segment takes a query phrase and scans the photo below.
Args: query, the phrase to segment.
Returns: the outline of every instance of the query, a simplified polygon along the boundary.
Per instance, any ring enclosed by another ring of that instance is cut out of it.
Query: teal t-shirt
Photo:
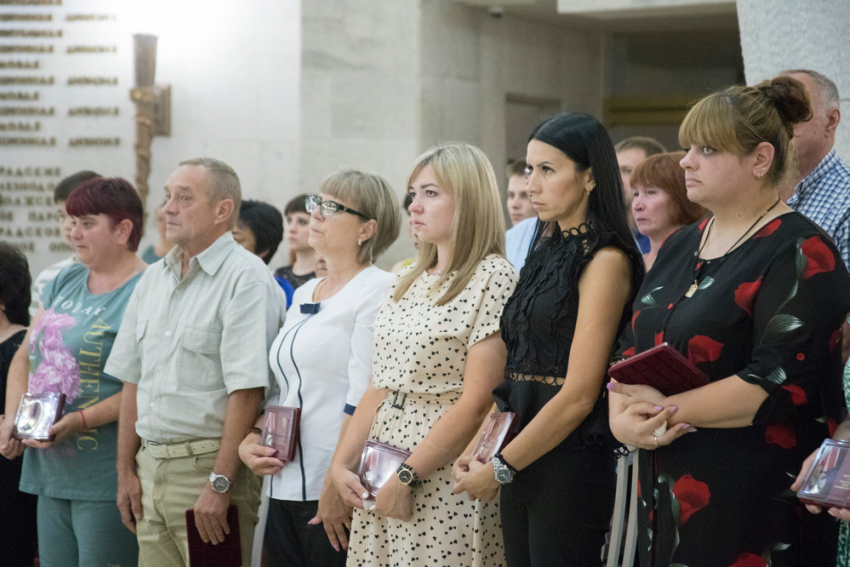
[[[83,264],[74,264],[64,269],[44,289],[42,297],[45,312],[32,331],[29,347],[30,363],[28,392],[57,392],[66,394],[65,414],[93,406],[122,390],[123,382],[103,372],[129,299],[140,277],[141,272],[115,291],[96,295],[89,292],[87,285],[89,271]],[[117,421],[71,435],[51,448],[42,450],[29,448],[25,451],[20,487],[23,492],[64,499],[105,501],[114,500],[117,495],[117,475],[115,467],[117,452]]]

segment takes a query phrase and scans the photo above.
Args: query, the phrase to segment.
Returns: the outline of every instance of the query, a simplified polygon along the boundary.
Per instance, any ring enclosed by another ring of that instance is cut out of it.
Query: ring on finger
[[[655,446],[658,447],[659,445],[658,439],[657,435],[653,434],[653,438],[655,442]]]

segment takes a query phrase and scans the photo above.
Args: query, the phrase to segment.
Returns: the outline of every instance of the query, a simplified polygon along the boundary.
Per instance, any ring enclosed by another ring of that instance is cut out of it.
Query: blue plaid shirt
[[[850,268],[850,168],[831,150],[808,176],[799,183],[794,194],[787,203],[790,207],[807,217],[830,235],[838,249],[846,265]]]

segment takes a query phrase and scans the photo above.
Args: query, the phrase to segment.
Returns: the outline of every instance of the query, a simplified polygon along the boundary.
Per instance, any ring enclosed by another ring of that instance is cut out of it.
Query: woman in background
[[[412,203],[412,199],[409,194],[406,194],[402,206],[407,227],[407,231],[415,250],[418,250],[419,245],[419,241],[413,230],[412,221],[409,210],[409,208]],[[410,257],[396,263],[391,269],[391,273],[399,273],[402,269],[411,265],[417,259],[414,257]]]
[[[310,215],[306,209],[306,199],[309,195],[303,194],[295,197],[288,202],[284,210],[285,224],[286,228],[285,232],[289,253],[289,265],[277,269],[274,273],[274,277],[285,279],[296,289],[315,277],[315,250],[309,245],[310,225]]]
[[[3,565],[9,567],[32,567],[37,548],[36,527],[36,510],[37,498],[33,495],[19,491],[18,487],[21,475],[22,457],[18,456],[10,460],[0,460],[0,551]],[[0,400],[5,400],[8,370],[13,357],[24,340],[30,319],[28,309],[31,300],[29,267],[25,255],[15,247],[5,242],[0,242]],[[13,413],[8,415],[0,415],[0,428],[6,419],[13,423],[17,414]],[[0,445],[0,454],[6,450]]]
[[[650,249],[643,257],[646,270],[651,269],[660,248],[668,237],[682,227],[698,221],[705,217],[707,213],[704,207],[688,200],[685,182],[685,172],[678,163],[685,157],[685,152],[673,152],[653,155],[640,162],[631,174],[630,183],[633,194],[631,205],[631,214],[639,232],[650,240]]]

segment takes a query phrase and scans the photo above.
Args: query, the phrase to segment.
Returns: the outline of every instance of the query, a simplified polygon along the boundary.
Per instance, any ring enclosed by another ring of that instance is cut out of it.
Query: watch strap
[[[499,452],[494,455],[494,458],[496,458],[515,475],[518,474],[519,471],[509,463],[505,460],[501,453]]]
[[[402,462],[397,469],[396,474],[399,475],[403,471],[409,472],[412,481],[406,483],[402,481],[402,483],[412,488],[418,486],[421,482],[420,478],[416,472],[408,463]],[[401,476],[399,476],[400,482],[401,480]]]

